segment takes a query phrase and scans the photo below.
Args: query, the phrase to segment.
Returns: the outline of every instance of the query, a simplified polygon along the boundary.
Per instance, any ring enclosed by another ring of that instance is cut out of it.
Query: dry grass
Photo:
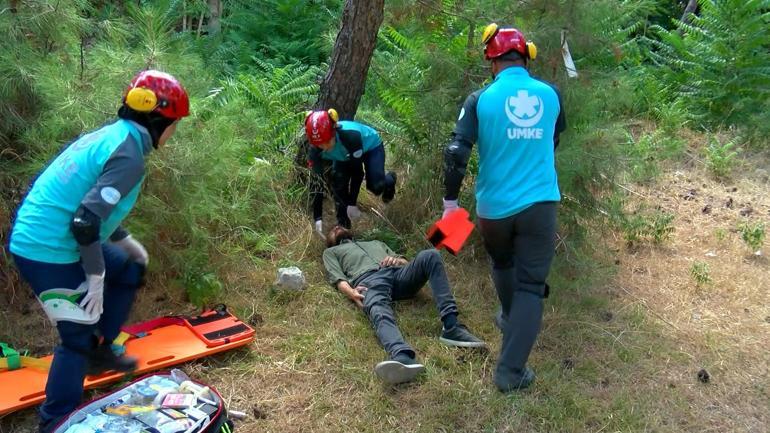
[[[363,315],[325,283],[319,259],[322,248],[304,214],[289,209],[275,220],[276,247],[271,255],[253,256],[244,251],[220,257],[217,267],[226,286],[225,301],[257,328],[257,340],[251,347],[181,366],[188,374],[217,387],[233,409],[246,412],[248,417],[237,425],[242,432],[494,432],[731,431],[764,432],[770,424],[768,390],[768,261],[751,257],[733,229],[741,218],[738,213],[744,203],[752,203],[752,218],[767,218],[770,202],[764,195],[767,185],[742,174],[735,180],[736,191],[711,179],[696,165],[669,171],[650,186],[629,185],[635,199],[676,214],[674,237],[661,247],[642,246],[630,251],[619,237],[608,242],[616,247],[560,253],[555,264],[542,334],[530,360],[539,377],[534,389],[511,396],[500,395],[491,384],[500,338],[492,323],[495,298],[480,240],[475,236],[459,258],[445,256],[461,312],[461,319],[491,346],[489,352],[449,349],[438,342],[440,324],[427,289],[414,300],[396,304],[401,329],[426,365],[428,372],[415,383],[397,387],[383,386],[372,373],[373,365],[386,357]],[[12,296],[3,292],[9,311],[0,317],[0,329],[25,329],[24,333],[2,334],[17,346],[49,349],[56,339],[33,300],[19,285]],[[400,235],[409,252],[423,248],[419,227],[410,226],[405,214],[431,215],[424,202],[410,208],[403,196],[387,209],[364,195],[365,219],[360,223],[361,230],[384,226]],[[133,320],[193,310],[182,299],[182,288],[169,281],[156,281],[141,294]],[[276,267],[297,263],[305,272],[311,286],[302,293],[282,293],[272,288]],[[29,410],[0,419],[0,433],[33,432],[34,412]],[[708,262],[713,283],[698,288],[688,272],[694,260]],[[699,383],[695,374],[704,367],[712,374],[711,383]],[[727,229],[727,237],[720,241],[714,236],[717,228]],[[729,195],[735,201],[733,210],[721,206]],[[697,189],[694,201],[681,198],[690,189]],[[705,204],[711,204],[711,214],[702,214]]]
[[[714,180],[699,163],[687,169],[670,170],[651,186],[636,186],[637,200],[660,206],[662,210],[676,214],[673,239],[663,247],[629,251],[618,241],[620,266],[617,278],[618,288],[658,319],[668,336],[677,342],[678,349],[684,356],[683,370],[668,372],[666,380],[679,389],[688,400],[690,409],[706,431],[766,431],[770,422],[769,372],[770,354],[767,349],[770,338],[770,305],[766,302],[770,295],[770,264],[766,256],[755,257],[741,239],[736,227],[746,220],[770,221],[770,200],[765,193],[768,186],[767,179],[756,175],[751,162],[746,161],[731,181]],[[699,286],[689,273],[694,262],[707,263],[711,283]],[[701,367],[712,373],[709,386],[694,384],[692,378]]]

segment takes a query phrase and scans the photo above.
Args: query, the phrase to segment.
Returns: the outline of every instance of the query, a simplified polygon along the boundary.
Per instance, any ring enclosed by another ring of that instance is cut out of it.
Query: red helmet
[[[322,144],[327,142],[333,138],[335,134],[335,126],[338,119],[337,112],[332,108],[327,111],[312,111],[308,113],[305,119],[305,129],[308,140],[313,147],[318,147]]]
[[[189,99],[186,91],[174,76],[166,73],[154,70],[146,70],[140,72],[134,77],[126,91],[122,102],[135,111],[146,113],[157,113],[164,117],[172,119],[178,119],[189,115]]]
[[[500,28],[494,23],[487,26],[484,31],[482,36],[485,47],[484,51],[486,60],[491,60],[504,55],[514,50],[525,58],[534,60],[537,54],[537,49],[534,43],[527,42],[524,36],[518,29],[510,28]]]

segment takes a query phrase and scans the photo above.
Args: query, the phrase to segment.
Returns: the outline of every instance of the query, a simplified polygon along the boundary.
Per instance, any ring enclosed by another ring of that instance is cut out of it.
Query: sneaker
[[[507,321],[507,317],[503,316],[502,308],[500,308],[497,312],[494,319],[494,322],[496,326],[501,332],[504,331]]]
[[[512,371],[504,367],[498,366],[494,378],[495,384],[500,391],[504,393],[508,393],[528,388],[532,384],[535,379],[535,374],[529,367],[525,367],[524,370]]]
[[[374,369],[377,376],[386,383],[394,385],[411,381],[418,375],[425,371],[425,366],[417,362],[415,358],[409,356],[402,353],[399,353],[391,359],[377,364]]]
[[[458,324],[450,329],[443,329],[440,341],[445,344],[450,346],[475,348],[476,347],[486,347],[486,343],[481,340],[472,334],[470,332],[463,324]]]
[[[391,171],[386,175],[392,177],[393,181],[392,186],[386,186],[383,191],[382,196],[383,203],[388,203],[393,200],[396,191],[397,175],[395,172]]]
[[[114,353],[110,345],[103,344],[98,346],[87,355],[87,367],[86,374],[92,376],[101,374],[108,371],[125,372],[130,372],[136,370],[137,366],[137,359],[133,357],[123,355],[119,356]]]

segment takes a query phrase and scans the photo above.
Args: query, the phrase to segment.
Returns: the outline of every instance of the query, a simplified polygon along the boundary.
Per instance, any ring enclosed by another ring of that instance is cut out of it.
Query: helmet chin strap
[[[158,148],[159,140],[165,130],[172,125],[175,120],[151,113],[143,113],[136,111],[125,105],[123,105],[118,112],[118,117],[136,122],[146,128],[149,133],[152,140],[152,146],[156,149]]]

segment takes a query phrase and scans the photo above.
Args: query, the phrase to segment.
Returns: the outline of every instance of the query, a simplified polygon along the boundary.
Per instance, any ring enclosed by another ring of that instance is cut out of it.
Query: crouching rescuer
[[[50,432],[57,422],[80,404],[85,376],[111,371],[127,372],[136,369],[136,360],[113,349],[112,343],[127,319],[137,290],[142,284],[148,261],[146,249],[122,227],[121,223],[135,204],[145,176],[145,161],[153,149],[165,144],[175,131],[177,122],[190,113],[187,92],[174,77],[163,72],[148,70],[136,75],[126,91],[116,121],[83,135],[65,147],[37,177],[19,208],[13,225],[9,248],[22,278],[30,285],[50,320],[56,325],[61,343],[55,348],[46,386],[46,399],[40,410],[40,432]]]

